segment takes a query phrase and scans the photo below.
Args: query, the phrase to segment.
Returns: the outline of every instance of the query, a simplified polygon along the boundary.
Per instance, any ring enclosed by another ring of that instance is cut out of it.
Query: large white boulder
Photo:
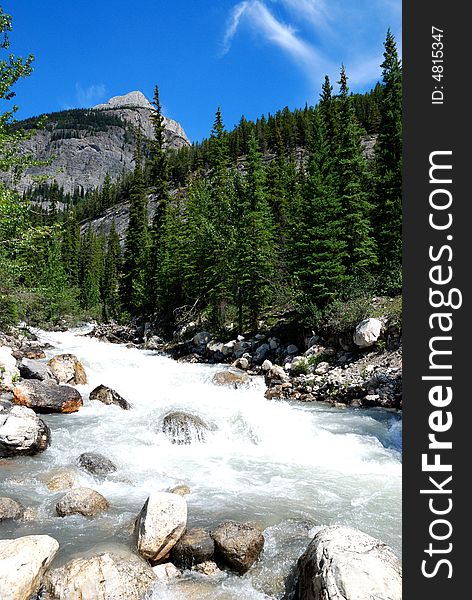
[[[354,343],[361,348],[367,348],[372,346],[376,343],[380,336],[382,325],[381,321],[375,318],[367,318],[360,322],[356,327],[353,337]]]
[[[86,384],[87,380],[86,374],[82,364],[75,355],[69,354],[62,354],[53,357],[47,364],[58,383],[64,383],[73,385]]]
[[[391,549],[380,541],[360,531],[344,526],[324,527],[317,533],[305,552],[298,561],[298,582],[299,600],[383,600],[402,600],[402,577],[400,561]]]
[[[14,539],[0,540],[0,600],[29,600],[39,589],[45,572],[54,558],[59,548],[59,543],[52,537],[45,535],[32,535]]]
[[[183,497],[174,493],[160,492],[151,495],[147,500],[136,521],[137,541],[137,548],[140,555],[145,559],[156,562],[166,557],[185,532],[187,521],[187,503]]]
[[[9,391],[13,389],[15,381],[19,379],[20,375],[19,368],[18,370],[16,360],[12,353],[12,349],[7,346],[0,346],[0,392],[2,389]]]
[[[55,600],[142,600],[147,597],[156,580],[156,576],[149,564],[137,556],[130,553],[125,556],[114,553],[104,553],[90,557],[73,559],[64,566],[49,572],[45,578],[45,587]]]
[[[45,450],[48,446],[50,442],[50,432],[49,428],[42,419],[38,417],[32,409],[22,406],[17,406],[8,401],[0,400],[0,457],[22,455],[32,455]]]

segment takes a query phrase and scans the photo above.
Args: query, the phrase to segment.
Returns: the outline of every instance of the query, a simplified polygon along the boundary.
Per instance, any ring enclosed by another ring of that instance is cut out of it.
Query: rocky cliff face
[[[22,150],[26,153],[31,153],[41,161],[51,161],[49,165],[29,169],[16,187],[21,193],[33,183],[33,176],[46,175],[56,180],[66,193],[79,189],[89,190],[101,185],[108,173],[114,179],[133,169],[133,158],[134,142],[136,128],[140,128],[146,138],[153,139],[153,127],[150,119],[153,107],[141,92],[136,91],[125,95],[112,98],[105,104],[101,104],[80,113],[81,118],[75,128],[66,112],[52,114],[46,124],[45,129],[39,131],[30,139],[23,143]],[[165,118],[165,135],[168,148],[177,149],[190,143],[182,127],[178,122]],[[99,125],[89,125],[95,120],[99,121]]]

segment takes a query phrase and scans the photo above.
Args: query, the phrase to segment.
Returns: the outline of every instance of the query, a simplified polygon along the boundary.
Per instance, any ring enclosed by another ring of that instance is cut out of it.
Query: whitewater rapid
[[[1,467],[0,496],[11,496],[37,511],[35,519],[18,526],[2,524],[2,534],[26,535],[34,533],[49,533],[62,544],[56,565],[79,553],[130,543],[133,520],[151,491],[163,491],[180,484],[188,485],[189,525],[210,528],[227,519],[250,521],[263,527],[267,543],[261,562],[243,577],[228,575],[212,583],[196,576],[167,588],[156,589],[155,600],[186,598],[254,599],[283,597],[283,580],[320,525],[340,523],[356,527],[388,543],[399,556],[401,551],[401,418],[397,413],[380,410],[339,409],[321,405],[265,400],[263,378],[254,378],[248,389],[233,389],[216,386],[211,381],[216,371],[227,368],[221,365],[182,364],[152,352],[106,343],[82,335],[83,331],[59,333],[40,332],[40,339],[54,346],[47,354],[73,353],[83,362],[89,384],[77,387],[84,397],[84,407],[76,414],[43,416],[53,432],[51,447],[41,455],[10,461]],[[57,518],[54,507],[64,492],[50,493],[45,483],[47,472],[75,466],[78,455],[90,451],[101,452],[115,463],[118,471],[103,481],[80,470],[78,484],[96,489],[110,501],[110,511],[92,520],[79,517]],[[204,443],[172,445],[160,428],[163,415],[173,410],[189,412],[215,426]],[[88,400],[88,393],[100,383],[112,387],[133,405],[130,411]],[[199,593],[185,591],[191,585],[200,586]]]

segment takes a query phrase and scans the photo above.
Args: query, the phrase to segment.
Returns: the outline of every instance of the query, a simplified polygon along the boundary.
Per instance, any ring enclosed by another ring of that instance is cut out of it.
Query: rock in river
[[[38,360],[31,359],[24,357],[19,364],[19,368],[21,376],[25,379],[36,379],[42,381],[51,380],[53,376],[49,367],[45,363]]]
[[[109,474],[116,471],[117,469],[113,462],[101,454],[92,452],[87,452],[80,455],[78,459],[78,463],[81,468],[92,474],[101,476]]]
[[[213,557],[215,546],[214,542],[210,535],[205,529],[199,528],[195,528],[186,531],[171,551],[171,559],[174,564],[183,568],[188,569],[194,565],[208,561]]]
[[[63,383],[75,385],[83,384],[87,384],[87,379],[83,365],[81,363],[75,355],[69,354],[62,354],[54,357],[47,363],[58,383]]]
[[[52,381],[43,382],[36,380],[25,380],[16,385],[13,391],[15,403],[30,408],[39,413],[70,413],[78,411],[83,404],[82,398],[79,392],[73,387],[66,385],[58,385]]]
[[[161,492],[152,494],[147,500],[136,521],[137,547],[140,555],[145,559],[156,562],[166,557],[185,532],[187,521],[187,503],[183,497],[172,493]]]
[[[45,578],[45,588],[55,600],[142,600],[147,597],[157,578],[148,563],[139,557],[130,553],[126,556],[108,552],[89,557],[77,558],[70,561],[64,566],[50,571]]]
[[[183,445],[195,442],[205,442],[208,432],[214,430],[216,426],[207,424],[201,417],[180,411],[172,411],[164,416],[161,427],[162,430],[173,444]]]
[[[88,517],[92,517],[105,510],[109,507],[109,503],[101,494],[94,490],[87,488],[76,488],[67,493],[56,505],[56,511],[58,515],[62,517],[77,514]]]
[[[18,502],[8,497],[0,497],[0,522],[6,520],[12,520],[16,521],[20,520],[24,517],[25,511],[25,507]]]
[[[119,394],[113,389],[103,385],[98,385],[90,394],[89,398],[91,401],[95,400],[107,405],[116,405],[125,410],[130,409],[130,404]]]
[[[0,599],[5,600],[29,600],[39,590],[44,574],[58,551],[59,545],[55,539],[46,535],[32,535],[14,539],[0,540]]]
[[[373,597],[377,600],[402,600],[402,584],[401,565],[399,560],[390,548],[383,543],[360,531],[344,526],[332,526],[323,528],[317,533],[305,552],[298,561],[298,586],[299,600],[369,600]]]
[[[264,537],[260,530],[248,524],[229,521],[221,524],[210,533],[215,543],[215,550],[226,563],[241,574],[245,573],[259,557],[264,547]]]
[[[243,371],[235,370],[226,370],[217,372],[213,377],[212,381],[215,385],[232,387],[235,388],[248,385],[250,381],[250,377]]]
[[[36,415],[33,410],[22,406],[17,406],[7,401],[0,400],[0,457],[4,457],[26,455],[33,455],[43,451],[47,448],[50,442],[50,430],[43,420]]]

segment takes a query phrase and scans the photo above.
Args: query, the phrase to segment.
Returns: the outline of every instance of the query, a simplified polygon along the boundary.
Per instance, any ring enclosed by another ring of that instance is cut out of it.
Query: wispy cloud
[[[309,22],[317,28],[325,29],[329,27],[330,21],[332,21],[333,6],[329,10],[324,0],[279,0],[280,3],[290,10],[292,14]]]
[[[96,83],[84,87],[81,83],[76,83],[76,98],[79,107],[83,107],[87,108],[104,100],[105,99],[106,89],[105,85],[102,83]]]
[[[239,28],[243,22],[252,28],[258,37],[272,43],[283,51],[300,65],[310,77],[314,69],[327,60],[321,57],[316,49],[299,35],[295,28],[278,20],[261,0],[245,0],[234,7],[227,24],[223,45],[225,54],[229,51],[233,40]]]

